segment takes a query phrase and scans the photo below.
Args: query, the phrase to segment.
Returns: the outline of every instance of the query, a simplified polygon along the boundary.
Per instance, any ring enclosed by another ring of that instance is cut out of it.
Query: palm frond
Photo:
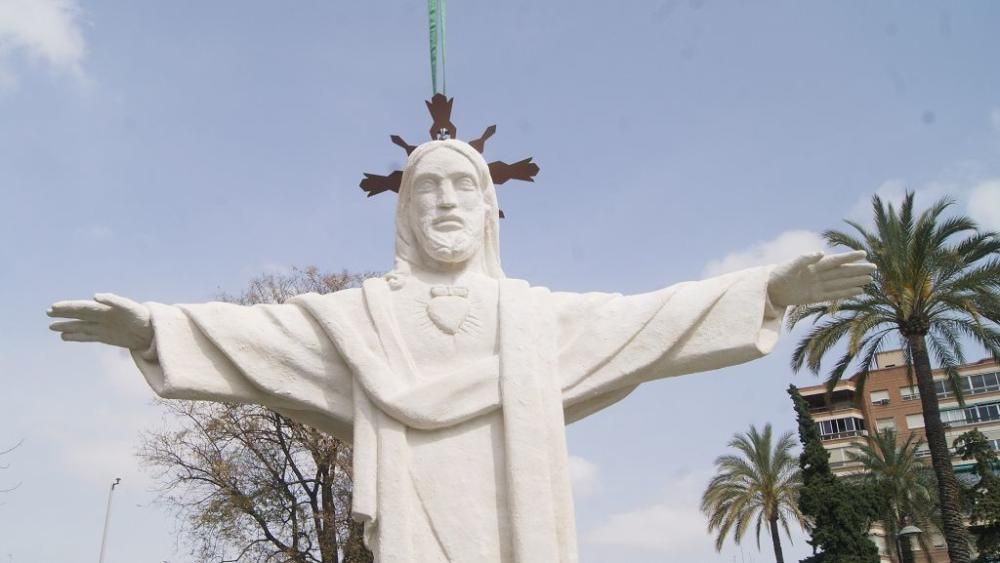
[[[942,295],[961,294],[969,292],[975,293],[985,290],[991,290],[994,295],[1000,287],[1000,257],[994,256],[982,262],[962,269],[957,276],[938,286],[936,291]]]
[[[840,358],[826,377],[827,393],[831,392],[858,356],[858,352],[861,352],[861,360],[858,364],[854,379],[857,396],[863,396],[869,374],[874,366],[878,351],[881,350],[881,344],[885,337],[892,332],[895,328],[886,328],[867,335],[859,343],[856,351],[849,348]]]
[[[958,243],[954,248],[954,253],[961,257],[962,261],[967,264],[972,264],[980,260],[1000,253],[1000,236],[998,233],[986,231],[980,231],[971,235]]]
[[[955,394],[960,406],[965,407],[964,396],[961,385],[961,379],[958,369],[962,364],[966,363],[956,334],[948,329],[941,327],[937,327],[927,335],[928,349],[946,374],[948,384]]]
[[[834,230],[826,230],[821,235],[829,245],[833,247],[840,246],[846,247],[855,250],[867,250],[867,245],[859,239],[845,232]],[[864,236],[864,231],[862,231],[862,236]]]
[[[802,339],[793,352],[792,361],[793,370],[798,371],[804,363],[812,373],[818,374],[822,368],[822,358],[832,348],[851,330],[853,318],[848,316],[834,317],[821,323],[817,323],[809,332],[806,338]]]

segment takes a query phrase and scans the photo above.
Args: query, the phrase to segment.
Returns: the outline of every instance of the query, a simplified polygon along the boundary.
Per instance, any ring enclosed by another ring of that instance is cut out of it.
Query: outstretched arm
[[[559,363],[568,420],[580,418],[623,397],[637,385],[650,380],[721,368],[752,360],[769,352],[777,341],[781,318],[787,306],[849,297],[858,294],[871,279],[874,266],[863,261],[864,253],[853,252],[828,256],[819,253],[806,255],[778,266],[754,268],[696,282],[681,283],[655,292],[628,296],[613,294],[552,294],[559,319],[560,359]]]
[[[156,303],[140,304],[125,298],[109,294],[98,294],[94,300],[66,301],[54,304],[47,314],[64,319],[51,325],[66,341],[99,342],[130,349],[137,366],[155,392],[166,398],[190,399],[261,404],[349,440],[353,415],[352,375],[336,348],[310,314],[297,304],[245,306],[223,303],[170,306]]]

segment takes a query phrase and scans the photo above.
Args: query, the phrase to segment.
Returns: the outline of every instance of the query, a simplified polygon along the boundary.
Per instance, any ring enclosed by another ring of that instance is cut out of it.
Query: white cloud
[[[105,397],[90,399],[77,405],[63,404],[58,412],[48,412],[45,420],[38,425],[43,439],[65,474],[92,484],[101,484],[115,477],[123,477],[146,488],[153,482],[143,470],[135,453],[139,444],[141,431],[163,424],[161,412],[154,405],[112,392]]]
[[[582,498],[592,495],[599,487],[599,473],[598,466],[591,462],[581,457],[570,455],[568,469],[574,494],[576,498]]]
[[[54,69],[78,78],[83,78],[82,62],[86,54],[86,45],[80,26],[80,10],[76,0],[0,0],[0,87],[10,87],[17,81],[5,60],[17,52],[32,60],[42,60]]]
[[[677,555],[703,549],[705,545],[711,546],[711,539],[706,535],[704,517],[700,512],[689,506],[680,507],[663,503],[632,511],[611,515],[605,524],[591,532],[588,536],[593,543],[617,545]]]
[[[98,353],[98,364],[104,379],[120,398],[115,400],[149,401],[154,395],[134,363],[129,352],[124,349],[107,346],[103,346]]]
[[[700,501],[699,496],[708,480],[707,473],[685,473],[667,484],[665,501],[631,511],[611,514],[603,524],[583,535],[591,543],[618,546],[668,554],[667,560],[688,561],[706,561],[715,557],[713,540],[706,530],[706,520],[699,507]]]
[[[698,562],[717,561],[749,561],[772,560],[771,543],[766,529],[761,532],[759,552],[753,529],[744,537],[742,545],[735,544],[730,536],[724,544],[721,553],[715,550],[715,535],[707,531],[707,518],[700,510],[701,495],[714,472],[707,468],[698,471],[684,470],[668,481],[658,502],[630,511],[610,514],[604,523],[582,534],[580,540],[598,546],[613,546],[616,551],[623,550],[636,552],[632,559],[640,559],[639,551],[657,555],[641,560],[686,561]],[[791,524],[791,541],[782,531],[781,540],[786,560],[796,561],[809,553],[804,533],[795,524]],[[614,560],[630,560],[630,558],[618,555]]]
[[[148,488],[155,483],[142,468],[135,454],[137,447],[136,438],[126,437],[119,439],[110,439],[92,438],[84,441],[64,444],[60,456],[68,471],[73,474],[95,484],[108,482],[116,477],[122,477],[140,485],[144,488]]]
[[[995,178],[980,182],[969,191],[967,213],[979,223],[982,228],[995,231],[1000,231],[1000,178]]]
[[[748,248],[732,253],[720,259],[709,261],[704,270],[704,276],[709,277],[760,265],[779,263],[796,257],[802,254],[823,250],[825,246],[823,239],[818,233],[805,230],[790,230],[782,233],[772,240],[756,243]]]
[[[61,372],[63,379],[70,379],[63,388],[50,390],[41,397],[31,400],[39,403],[26,418],[40,442],[45,444],[49,454],[65,476],[93,484],[103,484],[117,476],[125,478],[146,488],[153,483],[142,471],[135,452],[139,442],[139,435],[144,429],[161,427],[165,424],[160,409],[149,403],[155,395],[149,388],[125,351],[108,347],[93,349],[80,347],[52,360],[52,369]]]

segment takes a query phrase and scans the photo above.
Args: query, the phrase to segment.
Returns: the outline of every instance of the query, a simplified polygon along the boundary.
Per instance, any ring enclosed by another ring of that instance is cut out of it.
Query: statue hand
[[[93,300],[61,301],[53,304],[47,312],[50,317],[70,319],[52,323],[49,328],[60,333],[63,340],[81,342],[98,342],[136,350],[145,350],[152,344],[153,334],[150,313],[147,307],[129,299],[108,293],[96,294]]]
[[[768,284],[768,296],[774,306],[781,307],[802,305],[852,297],[861,294],[865,285],[871,282],[876,266],[865,261],[866,251],[853,251],[828,256],[820,252],[804,255],[775,267],[771,272]]]

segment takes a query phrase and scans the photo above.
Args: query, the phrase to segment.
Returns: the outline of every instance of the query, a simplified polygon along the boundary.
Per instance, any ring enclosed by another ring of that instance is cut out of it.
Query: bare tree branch
[[[257,561],[291,563],[371,563],[371,554],[362,546],[363,529],[351,520],[351,447],[332,437],[261,406],[185,401],[159,401],[160,406],[179,423],[174,429],[156,429],[146,434],[138,455],[159,481],[161,503],[173,509],[182,523],[182,533],[193,543],[192,553],[197,560],[230,563]],[[326,293],[356,286],[367,276],[347,273],[329,274],[310,267],[283,274],[267,274],[254,279],[240,296],[222,295],[221,299],[242,304],[267,303],[279,304],[296,295],[307,292]]]

